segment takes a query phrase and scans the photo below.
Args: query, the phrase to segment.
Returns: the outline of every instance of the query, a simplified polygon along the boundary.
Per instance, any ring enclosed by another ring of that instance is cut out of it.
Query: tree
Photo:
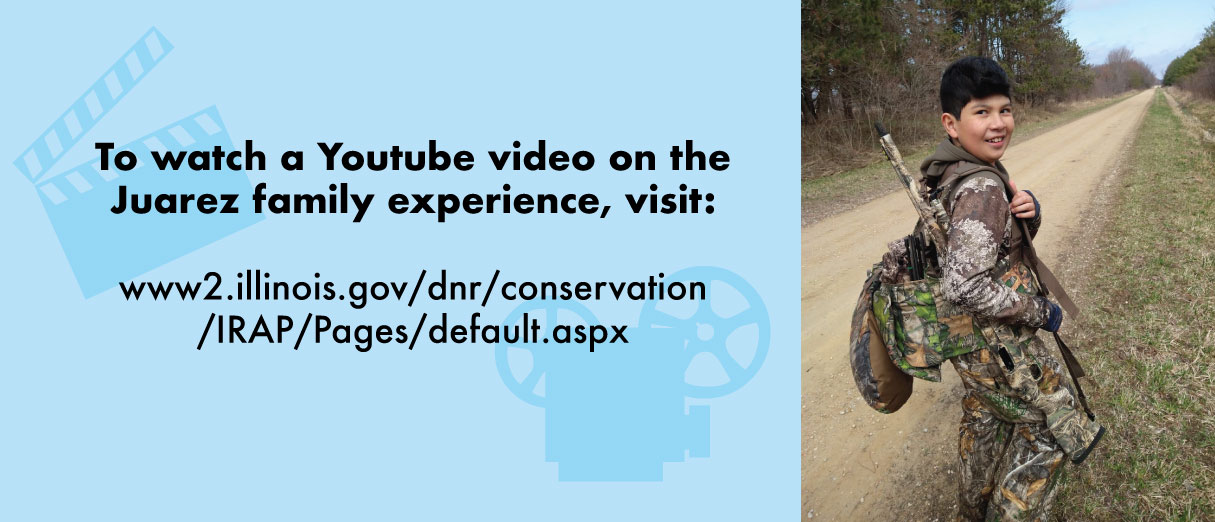
[[[838,148],[842,157],[865,147],[875,148],[871,122],[878,118],[903,140],[919,141],[939,134],[939,124],[928,114],[939,113],[939,81],[946,65],[969,54],[990,57],[1002,65],[1011,80],[1015,102],[1033,105],[1071,98],[1087,92],[1095,74],[1083,62],[1083,51],[1061,26],[1065,7],[1059,0],[802,0],[802,75],[801,92],[804,150]]]
[[[1215,85],[1211,85],[1210,81],[1205,79],[1211,75],[1206,73],[1198,74],[1201,70],[1215,62],[1215,21],[1205,29],[1203,37],[1196,46],[1172,61],[1167,68],[1163,80],[1163,85],[1180,85],[1184,83],[1192,90],[1203,92],[1215,90]],[[1207,95],[1215,96],[1215,93]]]

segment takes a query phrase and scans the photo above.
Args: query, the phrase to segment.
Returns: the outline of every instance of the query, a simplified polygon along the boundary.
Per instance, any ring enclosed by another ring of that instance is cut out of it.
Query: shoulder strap
[[[1009,253],[1024,260],[1039,283],[1044,295],[1053,295],[1073,319],[1079,317],[1080,312],[1061,284],[1046,265],[1038,258],[1025,220],[1014,217],[1013,242],[1013,248],[1019,252]],[[965,177],[982,172],[991,174],[1003,184],[1007,199],[1012,200],[1013,192],[1007,175],[994,167],[966,162],[958,162],[956,172],[953,176],[959,181]],[[948,180],[943,176],[942,185]],[[944,176],[949,176],[948,170]],[[951,196],[953,187],[949,187],[951,191]]]
[[[1079,316],[1079,311],[1064,289],[1046,265],[1036,255],[1026,220],[1014,217],[1015,224],[1012,233],[1012,256],[1021,257],[1039,283],[1044,295],[1054,294],[1062,307],[1074,318]],[[1004,186],[1006,197],[1011,201],[1013,194],[1008,177],[998,169],[988,166],[959,161],[952,173],[947,169],[942,178],[941,188],[948,192],[942,192],[947,198],[952,197],[952,192],[963,178],[982,172],[993,174]],[[1087,375],[1085,371],[1070,349],[1056,331],[1053,336],[1060,351],[1082,407],[1091,420],[1095,418],[1090,408],[1078,379]]]

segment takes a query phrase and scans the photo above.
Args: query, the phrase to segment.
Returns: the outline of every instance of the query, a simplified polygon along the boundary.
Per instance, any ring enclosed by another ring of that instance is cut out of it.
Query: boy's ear
[[[941,114],[941,121],[944,128],[948,135],[953,139],[958,139],[957,120],[951,113],[946,112]]]

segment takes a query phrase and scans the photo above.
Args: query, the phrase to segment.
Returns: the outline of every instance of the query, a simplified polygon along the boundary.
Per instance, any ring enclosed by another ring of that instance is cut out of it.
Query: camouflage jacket
[[[1010,268],[1009,259],[1015,225],[1004,184],[994,173],[981,171],[953,183],[948,175],[950,167],[957,168],[959,162],[984,164],[962,149],[945,140],[921,166],[930,186],[942,189],[939,195],[950,218],[948,246],[943,253],[938,252],[943,296],[978,319],[1038,328],[1046,323],[1050,308],[1045,297],[1022,294],[1001,283],[1000,277]],[[1036,234],[1041,222],[1040,205],[1039,213],[1027,224],[1031,237]],[[1005,173],[1003,166],[997,161],[995,167]],[[935,187],[941,181],[953,186]]]

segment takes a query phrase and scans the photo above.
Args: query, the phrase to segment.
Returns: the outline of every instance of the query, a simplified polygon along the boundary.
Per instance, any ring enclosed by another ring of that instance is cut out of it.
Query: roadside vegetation
[[[1012,97],[1021,125],[1046,120],[1061,112],[1068,114],[1079,106],[1097,110],[1093,102],[1148,88],[1157,82],[1150,69],[1124,46],[1110,52],[1104,65],[1086,65],[1082,49],[1063,27],[1062,18],[1068,7],[1065,0],[1041,0],[977,2],[962,0],[867,0],[844,2],[829,0],[802,0],[802,82],[801,89],[802,151],[801,174],[803,194],[815,193],[814,200],[803,199],[803,225],[894,189],[892,177],[878,175],[879,169],[868,170],[883,157],[874,133],[874,122],[881,122],[892,134],[909,160],[927,154],[940,135],[939,80],[945,68],[956,59],[971,55],[990,57],[1000,64],[1012,82]],[[815,183],[819,178],[847,178],[827,184]],[[827,201],[831,208],[818,206]]]
[[[1067,520],[1209,520],[1215,518],[1215,399],[1215,258],[1215,148],[1182,123],[1160,90],[1149,108],[1122,175],[1109,222],[1098,240],[1098,253],[1081,287],[1088,302],[1085,315],[1069,330],[1093,379],[1089,393],[1093,408],[1109,431],[1096,453],[1080,468],[1071,468],[1058,497],[1055,516]],[[1215,101],[1192,98],[1186,111],[1207,118],[1202,125],[1215,128]]]
[[[803,225],[807,225],[826,217],[878,198],[901,188],[885,156],[879,150],[866,153],[869,162],[864,166],[828,176],[803,178],[801,187],[803,218]],[[1017,126],[1012,143],[1018,143],[1129,98],[1134,93],[1124,93],[1116,96],[1064,103],[1045,108],[1016,108]],[[905,142],[897,133],[893,136],[909,168],[916,169],[921,161],[931,152],[943,133],[937,123],[938,133],[933,138],[916,142]],[[872,142],[877,143],[876,132],[872,132]],[[930,114],[925,114],[924,119],[934,121]]]
[[[1191,93],[1211,99],[1215,99],[1215,21],[1205,29],[1203,37],[1197,45],[1172,61],[1167,68],[1163,78],[1163,86],[1177,86]]]

